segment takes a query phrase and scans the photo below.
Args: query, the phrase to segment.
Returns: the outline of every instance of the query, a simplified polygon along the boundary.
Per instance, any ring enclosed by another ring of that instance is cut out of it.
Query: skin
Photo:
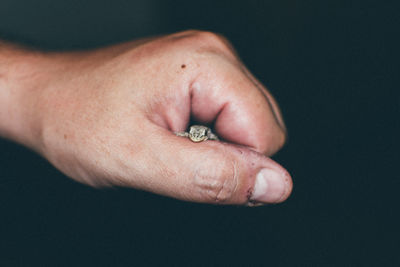
[[[286,130],[277,104],[265,87],[255,79],[240,61],[227,40],[215,33],[196,31],[186,31],[170,35],[125,43],[91,51],[55,53],[32,51],[4,43],[0,45],[0,136],[22,144],[36,151],[69,177],[91,186],[126,186],[188,201],[224,204],[247,205],[282,202],[289,196],[292,189],[292,181],[287,171],[268,157],[280,149],[285,142]],[[191,118],[198,124],[214,126],[214,131],[224,142],[208,141],[193,143],[187,138],[175,136],[173,132],[186,131]],[[256,182],[257,175],[264,168],[271,178],[267,185]]]

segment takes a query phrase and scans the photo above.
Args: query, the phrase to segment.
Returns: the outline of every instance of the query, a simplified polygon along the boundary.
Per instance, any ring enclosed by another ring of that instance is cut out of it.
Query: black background
[[[294,180],[294,190],[290,199],[283,204],[257,208],[211,206],[183,202],[129,189],[95,190],[72,181],[61,174],[40,157],[24,148],[4,140],[0,140],[0,265],[103,266],[136,265],[270,265],[400,265],[399,249],[398,206],[399,173],[395,168],[399,161],[398,149],[399,119],[398,69],[395,64],[398,48],[395,40],[399,32],[399,14],[394,1],[297,1],[291,0],[269,1],[100,1],[0,0],[0,32],[6,39],[22,41],[48,49],[63,50],[95,47],[150,35],[168,33],[191,28],[217,31],[230,39],[249,68],[271,91],[280,103],[289,131],[289,142],[274,158],[290,171]]]

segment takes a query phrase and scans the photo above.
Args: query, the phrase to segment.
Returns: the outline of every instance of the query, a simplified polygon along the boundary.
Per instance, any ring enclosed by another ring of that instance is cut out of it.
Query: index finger
[[[279,124],[270,104],[261,90],[258,89],[256,84],[242,71],[238,64],[221,56],[212,55],[207,60],[203,60],[201,70],[197,77],[191,86],[191,110],[193,118],[199,122],[207,124],[215,122],[215,129],[219,136],[226,141],[242,145],[249,147],[258,152],[269,155],[274,153],[281,148],[285,141],[285,132]]]

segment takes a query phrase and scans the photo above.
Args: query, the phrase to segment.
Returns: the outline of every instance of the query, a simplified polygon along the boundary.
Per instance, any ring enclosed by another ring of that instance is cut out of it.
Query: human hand
[[[291,194],[292,182],[288,171],[266,156],[273,155],[285,142],[285,128],[276,102],[268,92],[248,71],[239,60],[226,40],[213,33],[193,31],[188,31],[157,38],[126,43],[92,51],[61,53],[32,53],[20,64],[15,60],[17,74],[10,69],[4,87],[13,89],[6,112],[0,112],[0,117],[13,113],[13,122],[0,126],[0,133],[37,151],[69,177],[92,186],[127,186],[188,201],[227,204],[243,204],[276,203],[284,201]],[[194,143],[173,133],[186,130],[191,119],[198,124],[213,125],[214,131],[223,142],[209,141]]]

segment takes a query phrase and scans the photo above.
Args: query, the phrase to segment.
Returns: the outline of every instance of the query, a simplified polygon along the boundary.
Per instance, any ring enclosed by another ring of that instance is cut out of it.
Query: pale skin
[[[90,186],[119,186],[130,187],[187,201],[217,204],[250,205],[281,202],[287,199],[292,190],[292,180],[287,171],[269,157],[281,148],[285,141],[286,130],[277,104],[265,87],[255,79],[240,61],[227,40],[214,33],[197,31],[186,31],[166,36],[130,42],[90,51],[50,53],[39,52],[0,42],[0,136],[15,141],[36,151],[67,176]],[[197,124],[214,125],[214,131],[222,141],[191,142],[188,138],[176,136],[174,132],[186,131],[191,117]]]

